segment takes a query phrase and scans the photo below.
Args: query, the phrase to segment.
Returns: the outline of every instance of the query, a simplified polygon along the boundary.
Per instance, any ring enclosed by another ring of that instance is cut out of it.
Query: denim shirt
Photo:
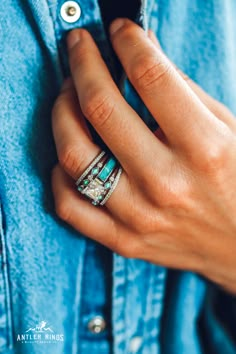
[[[94,37],[111,72],[126,99],[142,117],[151,130],[156,127],[153,119],[125,77],[119,81],[119,68],[106,35],[99,6],[96,0],[77,0],[82,12],[79,20],[74,23],[65,22],[60,15],[62,0],[7,0],[0,3],[0,203],[0,263],[0,353],[45,354],[109,354],[111,350],[115,354],[236,354],[235,326],[236,316],[235,298],[200,276],[192,273],[171,270],[139,260],[125,258],[89,241],[56,216],[51,188],[50,173],[57,160],[51,125],[51,110],[63,80],[69,73],[68,59],[65,38],[68,31],[77,27],[87,28]],[[143,0],[135,17],[137,22],[146,29],[150,28],[156,33],[165,52],[173,62],[214,97],[225,104],[236,114],[236,0]],[[107,317],[107,329],[98,335],[88,331],[87,324],[95,314]]]

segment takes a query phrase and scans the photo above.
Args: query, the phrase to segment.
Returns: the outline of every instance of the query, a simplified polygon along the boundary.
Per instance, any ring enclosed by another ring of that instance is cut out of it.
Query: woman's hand
[[[156,45],[156,40],[152,34],[148,36],[140,27],[128,20],[116,20],[111,27],[111,42],[130,80],[147,107],[161,127],[154,136],[137,114],[124,99],[113,81],[92,38],[86,30],[76,29],[69,33],[68,38],[70,66],[73,79],[67,79],[53,109],[53,129],[59,162],[53,171],[52,180],[56,209],[59,216],[79,231],[126,257],[138,258],[169,267],[195,271],[214,281],[230,291],[236,293],[236,127],[233,115],[222,105],[211,98],[196,85],[179,72],[175,68]],[[82,197],[76,189],[74,182],[101,150],[92,140],[83,117],[87,118],[119,161],[124,171],[116,189],[104,207],[95,207]]]

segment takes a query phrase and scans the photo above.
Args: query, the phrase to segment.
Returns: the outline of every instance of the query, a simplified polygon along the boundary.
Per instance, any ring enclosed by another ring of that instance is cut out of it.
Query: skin
[[[52,184],[56,211],[59,217],[87,236],[105,245],[125,257],[137,258],[168,267],[196,272],[218,284],[231,293],[236,294],[236,187],[236,124],[233,114],[224,106],[212,98],[176,68],[162,52],[155,37],[151,32],[147,34],[137,25],[126,19],[117,19],[111,25],[110,34],[113,47],[120,60],[127,75],[161,128],[154,134],[149,130],[138,115],[123,98],[111,77],[92,38],[86,30],[76,29],[70,32],[67,38],[69,58],[72,77],[65,80],[52,112],[53,131],[59,162],[52,172]],[[90,122],[119,161],[123,168],[123,173],[117,187],[104,207],[95,207],[76,190],[74,182],[101,150],[92,140],[85,123],[85,117]]]

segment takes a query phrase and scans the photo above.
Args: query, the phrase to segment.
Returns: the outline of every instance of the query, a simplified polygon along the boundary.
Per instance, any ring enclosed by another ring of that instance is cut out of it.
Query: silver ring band
[[[93,205],[104,205],[110,197],[114,191],[120,179],[122,173],[122,169],[119,164],[117,160],[111,155],[103,151],[90,163],[90,164],[84,172],[79,177],[76,182],[77,190],[91,201]]]
[[[77,179],[76,183],[77,187],[86,176],[93,168],[101,159],[105,154],[105,151],[102,151],[92,162],[79,178]]]

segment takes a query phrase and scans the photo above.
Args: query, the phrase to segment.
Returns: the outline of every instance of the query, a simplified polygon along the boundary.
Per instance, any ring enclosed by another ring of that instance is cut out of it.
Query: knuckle
[[[181,210],[186,209],[187,199],[187,193],[182,192],[182,194],[180,191],[166,190],[165,193],[165,195],[163,195],[159,198],[159,202],[160,206],[163,210]]]
[[[83,152],[81,148],[79,150],[77,146],[73,145],[69,146],[69,145],[65,147],[64,147],[60,153],[59,154],[58,159],[59,157],[59,162],[63,169],[70,174],[73,178],[77,178],[80,172],[81,171],[82,171],[85,166],[85,159],[86,154],[84,153]]]
[[[164,86],[169,79],[171,71],[171,67],[165,63],[159,61],[154,56],[153,58],[141,55],[143,57],[138,58],[131,69],[131,81],[135,82],[137,86],[143,89],[148,89],[146,90],[152,89],[154,85]]]
[[[97,127],[101,127],[105,125],[109,121],[112,114],[115,106],[114,101],[110,96],[101,94],[103,93],[97,92],[91,92],[87,97],[86,101],[82,106],[82,110],[86,118],[90,121]]]
[[[200,166],[202,171],[203,169],[203,172],[211,175],[212,174],[216,174],[218,170],[219,171],[223,171],[222,170],[227,162],[228,150],[229,152],[228,147],[221,145],[223,144],[216,145],[210,147],[202,160],[201,159]]]

